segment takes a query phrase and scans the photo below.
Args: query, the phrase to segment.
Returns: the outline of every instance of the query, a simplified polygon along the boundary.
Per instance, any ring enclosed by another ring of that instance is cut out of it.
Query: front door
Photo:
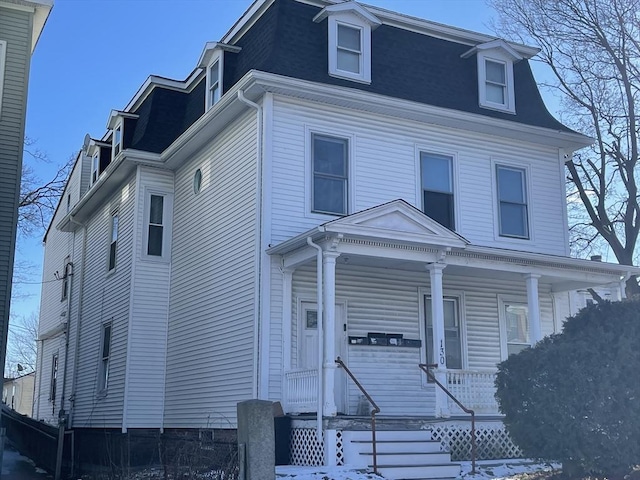
[[[298,367],[301,369],[318,369],[318,350],[317,305],[315,302],[301,302],[301,313],[299,325],[299,332]],[[346,324],[345,305],[342,303],[336,303],[335,312],[335,337],[336,343],[335,347],[336,355],[346,361]],[[341,413],[346,413],[345,406],[347,405],[346,396],[345,375],[343,371],[339,368],[336,373],[335,392],[335,399],[338,411]]]

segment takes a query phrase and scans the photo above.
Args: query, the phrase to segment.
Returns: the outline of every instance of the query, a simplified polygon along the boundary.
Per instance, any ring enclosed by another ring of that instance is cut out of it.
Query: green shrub
[[[632,466],[640,464],[640,301],[606,302],[583,309],[565,322],[563,333],[545,338],[534,347],[512,356],[500,364],[496,382],[496,396],[509,434],[526,456],[560,462],[573,473],[616,474],[628,472]]]

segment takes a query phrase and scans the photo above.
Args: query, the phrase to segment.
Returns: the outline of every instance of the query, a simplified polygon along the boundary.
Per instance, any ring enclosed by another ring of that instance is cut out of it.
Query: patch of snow
[[[525,473],[531,473],[535,472],[557,470],[561,468],[560,464],[538,463],[532,460],[519,459],[517,460],[497,460],[477,462],[475,474],[471,474],[472,467],[470,462],[461,462],[461,473],[459,477],[465,480],[500,480]]]

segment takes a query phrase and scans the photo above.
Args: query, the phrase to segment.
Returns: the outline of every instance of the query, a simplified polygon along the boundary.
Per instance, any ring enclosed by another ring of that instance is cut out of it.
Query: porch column
[[[437,379],[442,385],[446,386],[446,348],[445,339],[444,316],[443,289],[442,283],[443,269],[447,266],[442,263],[432,263],[427,265],[430,275],[431,301],[431,311],[433,327],[433,343],[432,347],[434,363],[439,366],[434,372]],[[436,385],[435,391],[436,409],[436,416],[443,417],[449,416],[448,401],[446,393]]]
[[[341,255],[334,251],[323,251],[323,260],[324,283],[323,292],[324,296],[323,323],[324,327],[323,331],[324,335],[324,361],[323,365],[324,375],[323,381],[324,403],[324,415],[329,416],[337,416],[337,407],[335,399],[335,385],[336,371],[338,367],[335,361],[336,356],[335,345],[335,279],[336,259]]]
[[[291,370],[292,356],[291,344],[292,340],[292,278],[294,270],[295,269],[287,268],[282,269],[283,295],[283,311],[282,322],[283,336],[282,340],[283,350],[283,364],[284,372]],[[283,379],[283,386],[285,383]]]
[[[528,308],[529,333],[531,344],[534,345],[542,339],[539,302],[538,281],[541,275],[533,274],[525,274],[527,292]]]

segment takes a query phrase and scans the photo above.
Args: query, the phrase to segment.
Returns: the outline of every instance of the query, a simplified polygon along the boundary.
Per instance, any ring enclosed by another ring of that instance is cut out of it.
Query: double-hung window
[[[149,208],[148,236],[147,241],[147,255],[161,257],[163,253],[164,221],[164,201],[165,197],[161,195],[154,195],[150,195]]]
[[[526,171],[525,169],[501,165],[497,165],[496,170],[499,225],[499,232],[500,236],[528,239],[529,237],[528,212],[526,178]]]
[[[220,69],[221,61],[222,60],[218,59],[208,66],[207,73],[207,97],[208,107],[210,107],[217,103],[220,98],[221,94],[221,74]]]
[[[529,332],[528,311],[528,306],[522,303],[508,302],[503,302],[502,305],[505,324],[506,342],[506,349],[507,356],[518,353],[531,345]]]
[[[445,336],[446,368],[451,369],[462,369],[463,364],[462,355],[462,334],[458,303],[458,299],[454,297],[445,297],[443,300],[443,305]],[[434,364],[439,363],[437,358],[434,358],[433,351],[433,342],[434,338],[431,299],[425,295],[425,303],[424,307],[425,311],[426,327],[426,340],[425,344],[428,364]]]
[[[99,149],[93,156],[91,162],[91,179],[90,184],[92,185],[97,182],[99,175],[99,170],[100,156]]]
[[[421,152],[420,156],[421,168],[422,198],[424,213],[444,226],[455,231],[454,197],[453,182],[453,158],[449,156],[430,153]]]
[[[346,215],[348,200],[348,140],[319,134],[312,134],[311,162],[312,166],[312,208],[314,212],[338,215]]]
[[[106,390],[108,386],[109,372],[109,364],[111,349],[111,343],[112,323],[107,323],[102,325],[101,344],[100,359],[98,381],[98,392],[102,392]]]
[[[58,367],[58,353],[54,353],[52,357],[50,383],[49,400],[55,403],[57,387]]]
[[[363,68],[362,29],[358,27],[337,23],[337,66],[337,70],[360,76]]]
[[[62,279],[62,286],[61,301],[67,300],[69,294],[70,284],[71,268],[71,264],[70,266],[71,261],[69,255],[65,259],[64,263]]]
[[[487,102],[493,103],[498,105],[507,106],[507,79],[506,64],[502,62],[486,59],[485,60],[485,98]]]
[[[120,124],[114,129],[113,136],[113,159],[114,157],[115,159],[122,149],[122,125]]]
[[[116,263],[116,253],[117,247],[118,233],[119,219],[118,212],[113,212],[111,218],[111,233],[109,249],[108,266],[109,271],[115,269]]]

